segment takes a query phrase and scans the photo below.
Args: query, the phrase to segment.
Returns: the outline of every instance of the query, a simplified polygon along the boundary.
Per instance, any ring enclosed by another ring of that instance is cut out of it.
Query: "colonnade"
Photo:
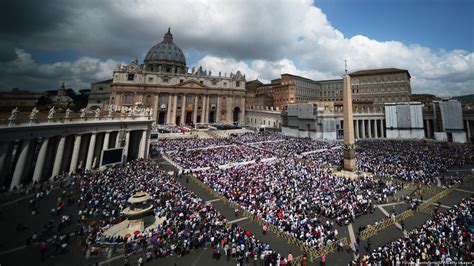
[[[191,123],[195,124],[200,123],[230,123],[235,122],[244,123],[245,111],[245,96],[221,95],[212,95],[179,93],[177,94],[161,94],[155,95],[154,104],[154,112],[153,117],[157,124],[170,124],[183,125]],[[167,97],[166,109],[160,106],[160,97]],[[165,113],[165,119],[160,121],[159,117],[160,113]],[[240,97],[239,100],[240,104],[234,104],[234,97]],[[238,112],[237,121],[234,121],[234,112]],[[224,107],[225,109],[225,116],[221,115]],[[190,102],[186,101],[190,97],[192,97]],[[188,119],[189,111],[191,113]],[[187,108],[188,103],[190,108]],[[181,97],[180,101],[177,99]]]
[[[86,133],[39,137],[12,140],[0,142],[0,176],[1,186],[5,185],[12,190],[19,187],[21,183],[39,182],[47,179],[52,180],[59,175],[63,173],[75,173],[79,171],[95,169],[100,167],[100,163],[102,150],[113,148],[123,147],[123,162],[134,159],[147,157],[148,149],[148,130],[129,130],[123,129],[121,130],[99,131]]]
[[[354,131],[355,137],[356,139],[375,138],[385,138],[386,134],[385,130],[386,128],[384,119],[354,119]]]

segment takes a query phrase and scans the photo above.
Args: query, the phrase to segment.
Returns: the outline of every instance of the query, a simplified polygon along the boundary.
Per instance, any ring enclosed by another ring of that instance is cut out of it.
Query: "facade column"
[[[94,156],[95,145],[96,139],[96,133],[92,133],[89,144],[87,157],[86,162],[86,166],[85,170],[89,170],[91,169]]]
[[[81,143],[82,136],[80,135],[76,135],[75,138],[73,149],[73,151],[70,164],[69,173],[75,173],[77,166],[78,159]]]
[[[233,123],[233,107],[232,109],[233,103],[233,96],[227,96],[226,98],[227,104],[226,102],[227,108],[227,115],[226,119],[228,123]]]
[[[110,132],[105,132],[103,144],[103,148],[101,149],[105,150],[109,148],[110,136]]]
[[[172,108],[171,110],[172,100],[172,95],[170,94],[169,93],[168,98],[167,113],[167,117],[166,124],[171,124]]]
[[[206,99],[206,109],[205,107],[204,111],[205,109],[204,116],[206,119],[206,123],[209,123],[209,108],[211,108],[209,103],[210,101],[209,95],[204,96]]]
[[[115,144],[114,148],[119,148],[120,146],[120,131],[121,130],[117,131],[116,139],[115,140]]]
[[[140,142],[138,157],[139,159],[148,157],[146,155],[147,133],[147,130],[143,130]]]
[[[242,97],[241,95],[240,102],[240,106],[241,110],[240,117],[240,122],[241,124],[245,124],[245,97]],[[278,124],[277,127],[278,129]]]
[[[159,107],[158,105],[159,101],[159,97],[158,93],[155,97],[155,99],[153,107],[153,112],[152,117],[153,115],[153,121],[157,124],[158,113]]]
[[[66,136],[61,136],[61,138],[58,145],[53,168],[51,179],[52,181],[60,172],[64,151]]]
[[[195,93],[194,95],[193,102],[193,124],[196,125],[197,121],[197,113],[198,101],[198,97]]]
[[[378,119],[374,120],[374,128],[375,138],[379,138],[378,127],[378,120],[376,120]]]
[[[207,97],[208,96],[204,95],[202,96],[203,100],[201,111],[202,116],[201,120],[203,123],[207,123],[206,111]]]
[[[187,97],[185,93],[183,96],[182,94],[182,103],[181,116],[180,123],[181,125],[185,125],[186,121],[185,122],[186,106],[186,97]]]
[[[220,122],[221,110],[221,98],[218,94],[217,97],[216,118],[216,123],[219,123]]]
[[[123,161],[125,164],[127,161],[128,156],[128,152],[130,137],[130,131],[127,130],[126,133],[125,139],[125,143],[123,151],[124,160]]]
[[[171,124],[172,124],[176,125],[176,121],[177,109],[177,95],[174,95],[173,104],[173,109],[172,116],[171,121],[172,119]]]
[[[365,119],[362,119],[362,131],[361,138],[366,138],[365,122]]]
[[[20,154],[14,170],[13,177],[11,182],[10,189],[11,191],[15,187],[19,188],[20,183],[26,166],[25,166],[29,148],[30,146],[30,140],[24,140],[21,146],[20,150]]]
[[[368,121],[367,119],[368,125],[368,138],[372,138],[372,121],[370,118]]]
[[[47,150],[48,142],[49,144],[49,140],[48,138],[44,138],[41,143],[40,145],[40,149],[38,155],[37,161],[36,162],[33,176],[32,181],[35,182],[39,182],[41,178],[44,164],[45,159]]]
[[[355,129],[356,136],[354,136],[358,139],[360,138],[359,133],[359,120],[353,120],[355,121],[355,125],[356,131]]]

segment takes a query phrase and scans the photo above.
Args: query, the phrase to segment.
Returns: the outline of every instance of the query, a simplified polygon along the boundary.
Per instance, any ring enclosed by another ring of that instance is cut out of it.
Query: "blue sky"
[[[75,90],[88,88],[90,83],[110,78],[117,64],[126,63],[136,58],[140,61],[151,47],[162,39],[163,34],[171,27],[175,43],[185,52],[188,67],[201,66],[215,73],[240,71],[246,74],[247,80],[258,78],[263,81],[271,81],[285,72],[317,80],[340,78],[344,65],[344,58],[348,59],[350,71],[373,68],[394,67],[408,69],[412,77],[412,92],[417,93],[430,93],[440,95],[457,95],[474,93],[473,41],[474,37],[474,0],[245,0],[157,0],[151,1],[107,0],[95,1],[73,0],[17,0],[4,2],[0,11],[0,90],[9,90],[15,87],[39,91],[57,88],[63,81]]]
[[[382,41],[396,40],[408,44],[418,44],[434,49],[443,49],[447,50],[462,49],[469,51],[474,51],[474,0],[469,0],[315,0],[314,5],[322,9],[327,16],[330,23],[348,37],[360,34]]]

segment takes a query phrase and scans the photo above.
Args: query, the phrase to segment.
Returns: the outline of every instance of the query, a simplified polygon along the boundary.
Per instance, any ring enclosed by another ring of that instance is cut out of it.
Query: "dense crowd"
[[[206,139],[202,138],[200,139],[163,139],[158,142],[152,144],[152,148],[157,151],[161,152],[180,151],[185,151],[189,149],[204,148],[211,148],[217,146],[228,145],[232,143],[227,139],[220,139],[208,138]]]
[[[243,167],[236,167],[219,170],[213,169],[196,173],[197,177],[216,191],[237,203],[248,211],[267,222],[276,225],[283,231],[303,241],[308,245],[320,247],[335,239],[337,235],[331,223],[321,221],[320,216],[334,219],[341,224],[354,220],[358,216],[368,212],[373,208],[373,203],[384,202],[388,196],[393,194],[398,190],[397,186],[362,175],[358,180],[351,180],[347,178],[333,175],[330,169],[310,167],[304,163],[291,159],[286,159],[265,163],[261,163]]]
[[[352,265],[366,265],[369,263],[373,265],[395,265],[416,264],[416,265],[433,263],[444,264],[458,264],[472,265],[472,242],[472,227],[474,226],[473,213],[474,202],[472,198],[464,198],[461,203],[444,212],[437,210],[433,218],[428,220],[420,227],[409,232],[407,236],[378,247],[365,256],[352,262]]]
[[[286,138],[285,136],[280,133],[269,131],[263,131],[265,132],[252,133],[254,132],[249,132],[241,134],[235,134],[231,135],[231,139],[232,141],[244,144],[251,144],[259,142],[265,142],[272,141],[285,140]]]
[[[375,140],[377,141],[363,141],[357,142],[356,149],[356,161],[359,169],[363,170],[367,170],[378,176],[395,177],[407,181],[418,181],[427,184],[435,183],[435,178],[442,171],[444,171],[451,167],[460,166],[474,159],[474,150],[472,146],[468,145],[447,145],[449,144],[415,141]]]
[[[243,128],[237,125],[227,124],[212,124],[211,126],[219,130],[227,130],[240,129]]]
[[[263,142],[252,144],[250,145],[259,148],[269,150],[278,155],[284,157],[295,155],[300,155],[303,153],[309,152],[320,151],[330,149],[337,146],[332,143],[322,141],[318,141],[307,138],[290,138],[284,141]]]
[[[169,158],[182,167],[186,169],[193,169],[207,167],[216,167],[220,165],[250,161],[255,160],[259,160],[273,157],[274,155],[267,151],[258,150],[244,145],[227,145],[229,146],[214,148],[193,150],[189,151],[183,151],[166,154]]]
[[[146,252],[146,260],[173,255],[183,256],[191,250],[203,247],[213,248],[215,257],[219,257],[221,252],[227,252],[238,261],[248,256],[265,259],[276,256],[267,244],[261,243],[249,232],[235,226],[227,228],[225,218],[215,209],[179,184],[173,177],[159,168],[154,161],[146,160],[139,160],[125,164],[125,167],[92,174],[88,172],[82,176],[80,183],[79,215],[82,220],[93,221],[84,233],[88,246],[93,246],[105,243],[126,243],[126,248],[131,250],[138,247],[143,247]],[[122,213],[127,204],[127,200],[130,196],[139,191],[149,192],[153,203],[155,216],[165,217],[164,222],[156,227],[126,238],[120,237],[106,237],[102,233],[111,226],[121,221],[125,218]]]

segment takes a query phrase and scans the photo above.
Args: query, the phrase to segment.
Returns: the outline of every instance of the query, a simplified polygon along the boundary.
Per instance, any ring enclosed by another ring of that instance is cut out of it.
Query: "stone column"
[[[359,139],[360,138],[359,135],[359,120],[354,120],[355,122],[355,138]]]
[[[180,123],[181,125],[185,125],[186,106],[186,97],[187,97],[185,93],[183,96],[182,94],[182,103],[181,116]]]
[[[242,97],[241,95],[240,102],[240,106],[241,110],[240,117],[240,122],[241,124],[245,124],[245,97]],[[277,126],[278,128],[278,125]]]
[[[368,121],[367,119],[368,125],[368,138],[372,138],[372,131],[371,133],[372,129],[372,121],[370,118]]]
[[[378,119],[374,120],[374,130],[375,136],[373,137],[378,138],[379,138],[378,129],[378,120],[376,120]]]
[[[353,122],[352,94],[350,80],[350,76],[348,75],[346,70],[346,73],[343,78],[343,102],[344,124],[344,143],[347,148],[345,148],[343,156],[344,160],[344,170],[349,171],[354,171],[356,166],[355,157],[355,149],[350,148],[355,144]]]
[[[44,163],[46,156],[47,148],[49,141],[49,139],[48,138],[44,138],[41,142],[37,160],[36,162],[32,180],[34,183],[35,181],[39,182],[41,178],[43,169]]]
[[[124,159],[123,161],[124,163],[127,162],[128,155],[128,151],[130,138],[130,131],[127,130],[126,133],[125,141],[125,145],[123,151]]]
[[[119,148],[120,146],[120,131],[117,131],[116,137],[115,140],[115,146],[112,148]]]
[[[365,119],[362,119],[362,130],[361,137],[362,139],[366,138],[366,134],[365,123]]]
[[[173,103],[173,107],[172,118],[171,124],[176,125],[176,121],[177,109],[177,95],[174,95]]]
[[[167,119],[166,124],[171,124],[172,108],[171,110],[172,100],[172,96],[170,93],[168,96],[167,114]]]
[[[28,156],[28,152],[30,145],[30,140],[23,140],[23,142],[19,151],[20,153],[14,171],[10,187],[10,191],[11,190],[15,187],[19,188],[20,183],[25,171],[26,165],[26,161]]]
[[[50,179],[53,180],[60,172],[64,151],[66,136],[61,136],[61,138],[59,142],[55,158],[52,174]]]
[[[157,122],[159,107],[159,97],[158,93],[155,97],[155,99],[153,107],[153,114],[152,112],[153,120],[156,124]]]
[[[194,93],[193,100],[193,124],[195,125],[197,122],[197,114],[198,100],[198,96],[195,94]]]
[[[87,157],[86,161],[86,165],[85,169],[88,170],[90,170],[92,166],[92,164],[94,157],[95,144],[96,140],[96,134],[98,133],[92,133],[89,144]]]
[[[201,119],[202,123],[207,123],[206,110],[206,103],[207,105],[206,101],[207,97],[208,96],[204,95],[202,96],[203,100],[201,111],[202,118]]]
[[[227,96],[226,98],[227,104],[226,102],[227,108],[227,115],[226,119],[228,123],[232,123],[233,121],[233,107],[232,109],[233,103],[233,96]]]
[[[217,96],[217,100],[216,113],[216,123],[219,123],[220,122],[221,110],[221,98],[218,94]]]
[[[110,132],[105,132],[103,144],[103,148],[101,149],[105,150],[109,148],[110,136]]]
[[[147,130],[143,130],[140,142],[138,157],[140,160],[140,158],[144,158],[148,157],[146,155],[147,134]]]
[[[75,173],[76,169],[77,169],[77,165],[79,154],[81,143],[82,136],[80,135],[76,135],[75,138],[73,149],[73,151],[70,164],[69,173]]]

